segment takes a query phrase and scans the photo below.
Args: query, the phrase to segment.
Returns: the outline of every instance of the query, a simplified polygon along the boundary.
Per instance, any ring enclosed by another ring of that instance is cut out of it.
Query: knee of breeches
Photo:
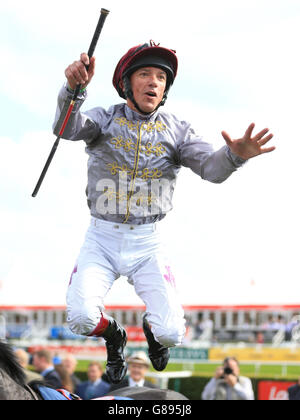
[[[163,346],[168,348],[177,346],[182,344],[185,334],[186,329],[184,325],[182,325],[182,326],[170,328],[171,329],[166,329],[160,328],[160,331],[157,331],[158,335],[155,336],[156,340]]]
[[[67,321],[70,329],[74,334],[78,335],[89,336],[94,330],[98,324],[101,316],[101,310],[99,307],[95,308],[86,306],[85,304],[80,307],[76,308],[68,308],[67,313]]]

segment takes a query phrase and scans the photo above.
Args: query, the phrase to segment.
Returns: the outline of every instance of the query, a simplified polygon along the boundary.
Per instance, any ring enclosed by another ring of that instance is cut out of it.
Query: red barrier
[[[258,399],[261,400],[288,400],[288,391],[287,393],[288,388],[296,384],[295,382],[291,382],[269,381],[261,381],[258,386]]]
[[[143,330],[144,329],[140,327],[130,326],[131,327],[126,327],[126,331],[128,336],[128,341],[139,342],[145,342],[146,340]]]

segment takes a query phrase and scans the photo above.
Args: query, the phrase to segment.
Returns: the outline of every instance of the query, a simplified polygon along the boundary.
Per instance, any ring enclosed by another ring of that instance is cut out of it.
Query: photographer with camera
[[[239,362],[234,357],[229,357],[224,360],[223,365],[217,368],[215,377],[211,379],[204,389],[202,396],[202,400],[254,400],[254,394],[251,381],[249,378],[240,376],[240,371]]]

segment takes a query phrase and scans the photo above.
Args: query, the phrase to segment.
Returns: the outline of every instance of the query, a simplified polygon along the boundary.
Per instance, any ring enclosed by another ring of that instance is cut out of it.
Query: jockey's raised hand
[[[262,154],[271,152],[276,149],[274,146],[270,147],[262,147],[266,144],[273,138],[273,134],[268,134],[270,130],[266,128],[254,136],[253,135],[253,131],[256,126],[253,122],[248,128],[242,138],[234,140],[223,130],[222,135],[226,142],[228,146],[234,154],[245,160],[247,160]]]
[[[86,88],[91,81],[95,73],[95,56],[90,59],[86,53],[82,53],[79,61],[75,61],[73,64],[69,65],[65,71],[65,75],[68,81],[69,87],[75,91],[77,85],[80,84],[82,85],[82,88]],[[87,71],[86,66],[90,66]]]

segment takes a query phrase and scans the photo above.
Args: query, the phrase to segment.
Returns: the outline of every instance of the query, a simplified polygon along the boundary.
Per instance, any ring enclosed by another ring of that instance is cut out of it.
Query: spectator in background
[[[244,322],[242,326],[243,331],[244,330],[247,330],[251,329],[252,323],[252,322],[251,318],[249,314],[246,314],[245,317]]]
[[[296,334],[296,340],[298,339],[300,331],[300,315],[298,314],[294,314],[290,321],[287,323],[286,328],[286,338],[285,336],[286,341],[290,341],[293,340],[293,339]]]
[[[286,323],[284,317],[281,315],[280,314],[277,318],[277,319],[273,325],[273,329],[277,331],[282,330],[284,330],[285,332],[286,327]]]
[[[284,317],[281,315],[278,316],[276,320],[271,314],[268,318],[268,322],[267,323],[262,325],[262,328],[266,330],[277,331],[284,329],[285,329],[286,324],[285,323]]]
[[[74,390],[76,390],[76,389],[81,383],[80,379],[75,375],[75,373],[77,365],[77,360],[73,355],[69,354],[68,354],[63,358],[62,363],[62,365],[65,370],[70,376],[73,386]]]
[[[214,323],[211,317],[204,319],[201,325],[203,331],[201,336],[199,339],[202,341],[211,341],[213,336],[214,327]]]
[[[71,376],[62,364],[59,364],[55,365],[55,370],[58,374],[60,378],[61,382],[61,388],[73,394],[75,393],[75,389]]]
[[[84,382],[77,386],[75,393],[84,400],[89,400],[101,397],[108,393],[110,389],[110,385],[102,379],[103,369],[100,363],[96,362],[91,362],[88,368],[88,381]]]
[[[261,328],[264,330],[274,330],[275,321],[273,316],[271,315],[268,316],[268,321],[266,323],[262,324]]]
[[[300,400],[300,380],[299,378],[298,384],[294,385],[289,388],[288,389],[289,400]]]
[[[256,343],[259,344],[264,344],[265,340],[264,334],[262,332],[258,332],[256,336]]]
[[[234,358],[225,358],[222,366],[218,368],[215,375],[206,386],[203,392],[202,397],[203,400],[254,400],[254,393],[251,381],[250,379],[242,376],[240,376],[240,370],[238,361]]]
[[[273,339],[277,331],[276,332],[275,325],[275,319],[272,314],[268,316],[268,321],[262,324],[261,327],[264,337],[264,342],[272,342]]]
[[[58,373],[55,369],[53,365],[52,356],[50,351],[46,350],[41,350],[34,353],[33,358],[33,366],[35,367],[36,371],[40,373],[44,379],[46,383],[52,386],[56,389],[62,388],[62,384],[61,379]]]
[[[207,318],[203,318],[203,314],[199,314],[197,324],[195,325],[194,332],[194,339],[196,340],[207,341],[211,341],[213,336],[214,324],[214,323],[211,316]]]
[[[194,328],[194,339],[197,340],[200,338],[203,332],[202,321],[203,323],[203,318],[202,314],[198,314],[198,319],[196,324]]]
[[[16,351],[15,349],[15,353],[17,360],[23,369],[26,376],[26,382],[27,384],[32,381],[37,380],[42,381],[43,377],[37,373],[33,372],[28,369],[29,364],[30,356],[25,350],[21,349],[17,349]]]
[[[150,365],[147,355],[142,351],[140,351],[135,353],[127,359],[129,376],[120,383],[116,385],[112,385],[110,390],[112,391],[123,388],[128,387],[137,387],[158,388],[150,382],[146,381],[145,378],[149,369]]]

